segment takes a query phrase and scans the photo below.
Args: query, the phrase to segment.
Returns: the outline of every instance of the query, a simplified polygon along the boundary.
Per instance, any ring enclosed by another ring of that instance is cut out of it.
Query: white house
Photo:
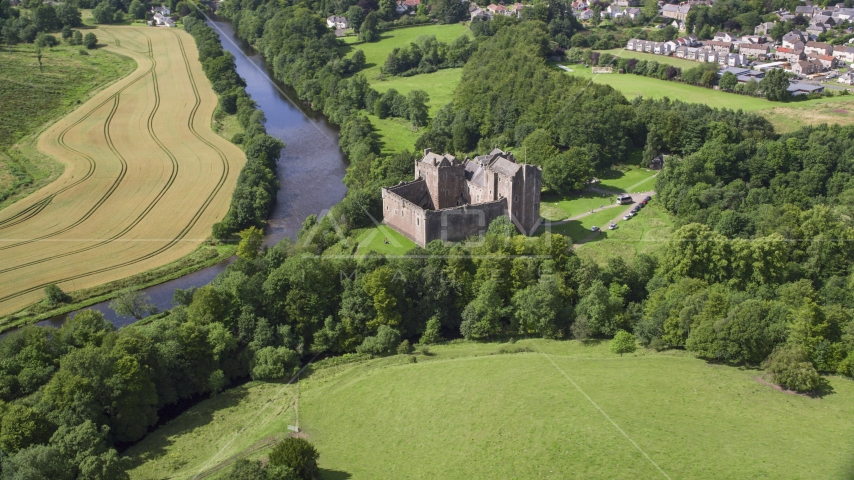
[[[854,48],[850,47],[834,47],[834,52],[833,50],[832,56],[838,59],[847,63],[854,63]]]
[[[334,15],[327,17],[326,23],[329,28],[340,29],[345,29],[349,27],[349,22],[347,18],[340,16]]]

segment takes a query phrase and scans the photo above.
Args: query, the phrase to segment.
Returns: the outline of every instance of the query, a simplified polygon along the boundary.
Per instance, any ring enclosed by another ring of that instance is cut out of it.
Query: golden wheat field
[[[186,32],[175,29],[143,27],[101,27],[96,32],[100,43],[107,43],[107,49],[133,58],[139,66],[134,72],[92,97],[88,102],[47,129],[39,138],[38,148],[66,165],[64,172],[55,182],[0,212],[0,315],[8,314],[44,298],[43,288],[53,282],[68,292],[120,279],[171,262],[191,252],[209,236],[211,225],[225,216],[238,173],[246,159],[241,149],[212,132],[211,119],[218,100],[200,65],[194,40]]]

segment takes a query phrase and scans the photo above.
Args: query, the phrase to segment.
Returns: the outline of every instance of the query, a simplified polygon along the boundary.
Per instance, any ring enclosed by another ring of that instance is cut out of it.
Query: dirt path
[[[554,226],[563,225],[586,217],[595,213],[599,213],[603,210],[623,207],[619,214],[610,221],[617,225],[628,212],[648,196],[655,196],[654,190],[645,192],[630,194],[634,203],[627,205],[614,204],[602,207],[562,220],[550,223],[550,226]],[[597,237],[603,230],[593,232],[573,245],[577,248]],[[588,187],[587,190],[599,193],[605,193],[611,195],[619,195],[621,194],[594,188],[596,187]]]

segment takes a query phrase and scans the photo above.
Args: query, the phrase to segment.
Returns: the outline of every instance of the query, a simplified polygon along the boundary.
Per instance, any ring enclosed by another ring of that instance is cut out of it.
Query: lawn
[[[59,46],[43,50],[40,68],[35,45],[20,44],[10,48],[4,48],[0,57],[0,104],[3,112],[0,116],[0,209],[5,206],[55,179],[63,170],[62,164],[36,151],[34,144],[35,137],[45,127],[78,106],[101,87],[130,73],[136,66],[132,59],[103,49],[87,51],[88,55],[79,55],[80,47]]]
[[[366,67],[359,72],[365,75],[369,82],[373,82],[380,74],[380,68],[385,62],[394,48],[401,48],[415,42],[418,37],[424,35],[433,35],[441,42],[450,43],[458,37],[465,34],[470,34],[468,27],[462,24],[450,24],[446,25],[432,25],[402,28],[383,32],[378,42],[363,43],[352,45],[348,44],[359,40],[355,37],[345,37],[344,41],[348,43],[345,49],[349,56],[358,48],[365,53]]]
[[[757,382],[758,371],[710,364],[678,351],[658,353],[642,350],[621,357],[610,353],[605,342],[521,340],[513,344],[461,343],[431,347],[431,356],[393,356],[317,369],[301,380],[298,406],[301,431],[320,451],[321,478],[721,478],[849,478],[854,470],[854,440],[848,419],[854,417],[854,382],[837,377],[827,378],[834,391],[820,399],[787,394]],[[252,382],[200,403],[127,451],[131,479],[176,478],[221,478],[235,457],[264,458],[270,445],[296,423],[296,387]]]
[[[393,229],[385,225],[367,229],[356,237],[358,248],[357,255],[364,255],[371,251],[386,255],[402,255],[414,247],[415,243]],[[384,242],[388,240],[388,245]]]
[[[611,220],[619,224],[624,211],[631,209],[631,205],[626,205],[609,208],[605,208],[577,220],[573,220],[561,225],[554,225],[548,226],[551,232],[560,234],[571,237],[574,243],[578,243],[593,233],[590,229],[593,226],[598,226],[602,231],[593,239],[596,241],[603,241],[609,238],[610,231],[606,230]],[[542,233],[546,227],[541,227],[536,234]]]
[[[610,190],[619,193],[638,193],[653,190],[655,183],[655,177],[658,171],[641,168],[632,168],[624,171],[612,169],[599,174],[600,183],[596,186],[601,189]]]
[[[854,124],[854,95],[829,97],[819,99],[787,103],[771,102],[761,98],[750,97],[679,83],[630,74],[602,74],[594,76],[590,68],[586,68],[581,65],[567,65],[574,71],[568,74],[591,78],[594,82],[611,85],[630,99],[639,96],[656,99],[666,97],[692,103],[702,103],[715,108],[725,108],[737,110],[754,111],[768,119],[774,126],[778,133],[790,132],[802,127],[824,123]]]
[[[565,196],[560,196],[552,194],[546,194],[542,196],[540,212],[543,218],[553,221],[562,220],[586,213],[604,206],[612,205],[616,196],[610,196],[600,193],[585,191]]]
[[[639,253],[655,254],[664,248],[674,229],[673,224],[673,219],[663,208],[658,205],[654,196],[652,201],[638,212],[638,214],[627,221],[621,219],[617,223],[619,228],[613,231],[606,231],[602,241],[594,241],[586,243],[583,248],[578,249],[578,255],[591,258],[602,265],[610,258],[618,256],[629,262]]]
[[[381,93],[393,88],[404,95],[413,90],[423,90],[429,94],[429,113],[431,118],[445,105],[452,101],[453,93],[460,81],[462,73],[462,68],[444,69],[432,73],[405,77],[387,76],[381,74],[380,69],[393,49],[408,45],[423,35],[434,35],[439,41],[450,43],[459,36],[470,34],[468,28],[460,23],[450,25],[433,25],[396,29],[382,34],[381,41],[344,46],[350,56],[356,49],[360,49],[366,54],[366,67],[359,72],[365,76],[372,87]],[[369,115],[370,120],[380,138],[383,153],[388,154],[404,150],[413,150],[415,142],[420,135],[422,129],[414,129],[407,120],[396,118],[380,119],[373,115]],[[345,37],[344,41],[350,44],[358,41],[357,37]]]

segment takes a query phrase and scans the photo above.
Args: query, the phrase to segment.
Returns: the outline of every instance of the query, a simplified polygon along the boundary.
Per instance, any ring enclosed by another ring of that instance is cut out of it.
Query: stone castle
[[[460,241],[472,236],[482,235],[493,220],[503,215],[508,216],[522,233],[530,236],[539,224],[540,193],[542,185],[542,169],[536,166],[518,163],[512,153],[495,149],[490,154],[460,161],[450,154],[439,155],[426,148],[423,158],[415,161],[415,180],[382,189],[384,223],[423,247],[433,240]]]

